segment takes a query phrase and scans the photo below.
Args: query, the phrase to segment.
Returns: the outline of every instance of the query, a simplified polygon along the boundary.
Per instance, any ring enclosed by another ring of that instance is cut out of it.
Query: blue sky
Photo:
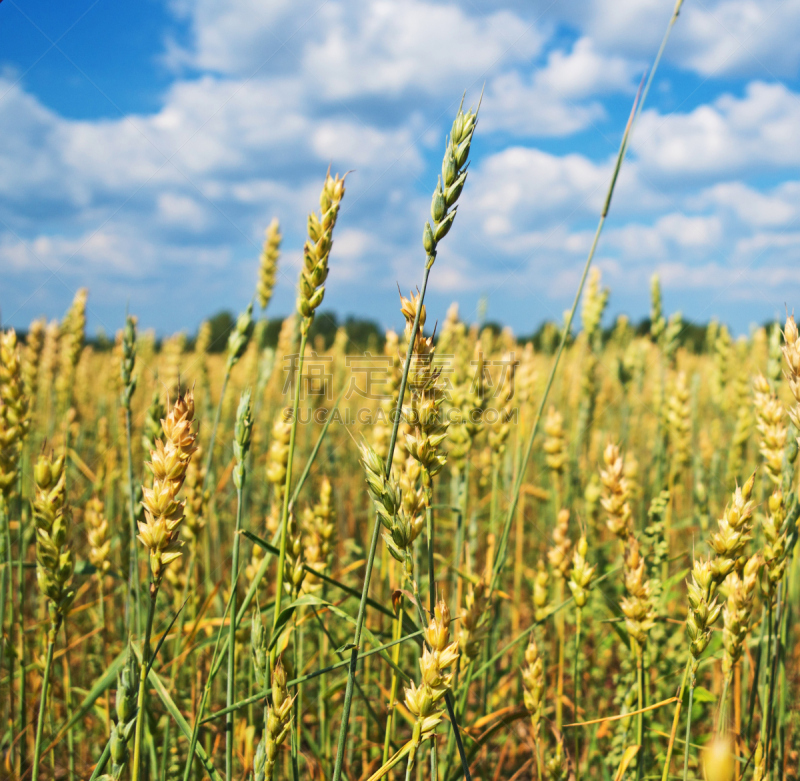
[[[470,174],[454,229],[444,242],[431,279],[430,313],[441,320],[454,299],[469,320],[485,295],[489,317],[528,334],[546,319],[560,319],[574,292],[633,96],[672,12],[673,0],[559,0],[551,2],[380,0],[174,0],[170,2],[3,0],[0,9],[0,304],[3,320],[21,328],[36,316],[60,317],[78,287],[90,287],[88,330],[120,328],[126,306],[159,333],[195,329],[203,318],[221,309],[240,310],[253,293],[263,229],[277,215],[285,235],[280,279],[269,315],[286,315],[292,309],[307,212],[315,207],[325,169],[352,170],[336,234],[324,308],[398,325],[397,283],[406,291],[422,278],[421,233],[441,160],[444,138],[464,89],[470,103],[486,88]],[[716,315],[741,332],[800,303],[800,46],[800,0],[687,0],[632,143],[597,258],[611,292],[609,314],[647,315],[650,275],[661,274],[666,308],[700,322]]]

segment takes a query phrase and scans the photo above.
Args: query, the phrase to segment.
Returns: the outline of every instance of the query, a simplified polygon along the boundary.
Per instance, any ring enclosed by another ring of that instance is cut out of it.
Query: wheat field
[[[800,587],[797,480],[800,425],[800,337],[793,315],[735,339],[722,322],[689,329],[679,313],[663,312],[658,277],[653,277],[649,319],[636,326],[621,315],[609,329],[602,326],[610,293],[592,262],[634,124],[650,86],[647,80],[634,106],[572,310],[525,340],[492,325],[464,322],[457,311],[427,312],[424,301],[440,243],[458,226],[457,205],[469,190],[468,165],[480,107],[460,108],[449,131],[420,251],[417,285],[398,301],[398,331],[370,335],[363,344],[342,326],[330,340],[321,326],[326,277],[336,273],[335,235],[348,180],[328,171],[309,221],[295,312],[278,325],[266,317],[281,257],[281,225],[270,222],[254,279],[253,302],[221,337],[208,321],[197,332],[158,339],[130,316],[112,344],[85,340],[87,290],[80,290],[61,321],[35,320],[24,334],[5,329],[0,340],[0,776],[7,779],[264,780],[491,779],[788,779],[798,777],[797,639],[792,634]]]

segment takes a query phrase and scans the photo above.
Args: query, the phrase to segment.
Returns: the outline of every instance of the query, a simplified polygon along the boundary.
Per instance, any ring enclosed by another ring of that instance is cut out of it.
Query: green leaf
[[[299,607],[310,605],[321,606],[327,606],[329,603],[313,595],[308,594],[300,597],[282,610],[278,617],[273,630],[268,647],[268,651],[271,651],[278,641],[284,629],[294,614],[295,610]]]
[[[619,621],[607,621],[606,624],[610,626],[613,631],[624,645],[628,645],[630,642],[630,637],[625,628],[625,624]]]
[[[360,590],[348,586],[333,578],[304,564],[305,571],[311,574],[315,577],[325,582],[360,600],[361,594]],[[242,530],[241,534],[254,543],[272,555],[279,555],[279,548],[251,532],[246,530]],[[382,604],[368,597],[367,604],[391,618],[395,618],[393,611]],[[415,631],[414,623],[408,624],[404,618],[404,625],[406,628],[413,627],[410,631]]]
[[[155,671],[149,670],[148,679],[153,685],[167,710],[187,740],[192,740],[192,730],[175,704],[162,680]],[[213,781],[223,781],[203,747],[198,742],[195,748],[195,752]],[[133,651],[141,664],[141,651],[133,645]]]
[[[76,561],[74,568],[74,574],[77,576],[89,576],[97,573],[97,568],[86,560],[80,560]]]
[[[686,568],[674,574],[667,579],[664,584],[664,588],[665,592],[669,592],[672,588],[674,586],[684,580],[688,575],[690,571],[688,568]]]
[[[92,709],[99,698],[106,690],[116,682],[117,673],[124,666],[127,655],[127,649],[123,649],[109,666],[104,673],[95,683],[70,718],[59,730],[55,737],[43,752],[43,754],[53,749],[73,726],[85,717],[88,712]]]
[[[694,690],[694,696],[693,698],[695,703],[708,703],[717,701],[717,697],[704,687],[700,686],[696,686]]]
[[[379,654],[383,660],[405,680],[407,681],[411,680],[409,675],[398,666],[393,661],[386,651],[381,651]],[[356,625],[356,619],[334,605],[328,605],[328,609],[336,615],[344,619],[350,623]],[[382,645],[374,636],[370,630],[365,625],[361,627],[364,636],[376,649]]]

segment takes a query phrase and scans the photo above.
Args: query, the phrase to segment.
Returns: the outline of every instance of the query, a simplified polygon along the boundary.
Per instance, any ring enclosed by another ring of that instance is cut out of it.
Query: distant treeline
[[[313,347],[321,342],[326,350],[330,348],[340,327],[344,328],[348,338],[347,351],[353,353],[368,351],[375,353],[382,352],[385,340],[384,331],[379,324],[372,320],[348,316],[342,321],[334,311],[323,311],[318,314],[312,325],[309,342]],[[208,319],[211,330],[210,352],[223,352],[226,348],[228,336],[235,324],[235,315],[228,311],[221,311]],[[516,337],[520,344],[531,342],[538,351],[553,352],[558,344],[561,326],[551,321],[547,321],[531,334]],[[678,339],[680,345],[696,355],[706,351],[708,325],[684,320]],[[269,319],[262,333],[262,347],[276,347],[283,318]],[[86,343],[98,352],[107,351],[113,347],[113,339],[100,330],[95,336],[86,338]],[[631,326],[636,335],[647,335],[650,330],[650,318],[645,318]],[[481,327],[490,329],[494,334],[499,334],[503,328],[502,324],[489,320]],[[603,330],[603,341],[611,339],[616,323]],[[196,334],[187,335],[186,350],[193,350]],[[26,336],[26,331],[21,330],[17,333],[23,340]],[[158,339],[156,348],[160,349],[162,340]],[[774,325],[771,321],[763,324],[767,327]],[[577,330],[577,326],[573,331],[573,337]]]
[[[706,352],[708,324],[700,324],[682,319],[682,328],[677,338],[679,345],[696,354],[700,354]],[[534,333],[526,337],[517,337],[520,343],[532,342],[536,350],[552,353],[557,346],[561,331],[561,326],[551,321],[546,321]],[[650,333],[651,327],[651,322],[649,316],[631,326],[636,336],[644,336]],[[617,322],[602,330],[604,343],[609,340],[617,326]],[[774,324],[770,322],[764,326],[770,327]],[[573,328],[572,338],[577,331]]]

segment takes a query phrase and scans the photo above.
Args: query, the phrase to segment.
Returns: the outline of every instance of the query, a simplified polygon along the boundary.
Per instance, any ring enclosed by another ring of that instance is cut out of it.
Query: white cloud
[[[229,282],[240,278],[233,268],[231,249],[199,243],[169,243],[149,237],[135,225],[118,223],[72,236],[39,234],[25,240],[8,232],[0,232],[0,266],[5,272],[3,303],[4,319],[22,327],[39,315],[60,316],[79,287],[88,286],[90,292],[87,310],[90,333],[100,325],[109,334],[121,326],[126,305],[134,312],[145,315],[143,325],[173,330],[184,329],[219,308],[222,294],[228,295]],[[213,295],[198,312],[196,305],[210,290]],[[174,295],[179,287],[181,295]]]
[[[338,120],[320,122],[311,132],[311,148],[320,160],[342,160],[357,168],[369,167],[382,168],[399,163],[409,172],[419,172],[422,168],[422,160],[417,147],[418,142],[409,128],[401,128],[394,131],[384,131],[354,121]]]
[[[631,223],[622,227],[610,229],[606,235],[604,245],[619,249],[628,260],[638,263],[651,259],[660,259],[687,252],[713,253],[722,238],[723,226],[718,216],[696,216],[675,212],[659,218],[652,224]]]
[[[344,227],[336,236],[332,253],[332,261],[335,265],[336,273],[335,277],[336,281],[344,282],[362,279],[371,275],[368,260],[379,246],[380,242],[375,235],[365,230]]]
[[[797,37],[800,32],[800,3],[796,0],[722,0],[716,3],[699,5],[687,3],[679,23],[686,28],[673,55],[675,61],[684,54],[686,64],[703,75],[745,75],[776,76],[795,75],[800,64],[800,51],[796,45]]]
[[[452,295],[469,291],[484,291],[488,285],[495,286],[505,277],[502,269],[488,271],[480,269],[474,262],[460,254],[453,252],[449,252],[437,261],[436,272],[430,284],[432,290]]]
[[[527,225],[551,221],[556,215],[599,213],[609,173],[604,166],[595,164],[582,155],[575,154],[556,156],[537,149],[516,146],[508,148],[491,156],[480,164],[470,183],[478,192],[474,197],[475,207],[470,209],[476,218],[482,219],[485,234],[500,240]]]
[[[438,4],[413,0],[374,0],[367,3],[333,4],[328,24],[321,41],[309,43],[303,55],[304,73],[320,85],[323,99],[338,99],[367,94],[380,96],[395,95],[410,87],[415,87],[431,94],[447,94],[485,76],[508,62],[533,57],[541,47],[543,38],[535,26],[506,11],[479,16],[470,14],[456,3]]]
[[[0,151],[0,196],[9,203],[25,202],[32,198],[43,197],[49,201],[65,198],[77,201],[83,201],[80,183],[72,177],[66,176],[66,172],[52,154],[52,150],[59,142],[56,131],[59,118],[32,96],[25,92],[19,83],[0,76],[0,134],[5,140]]]
[[[158,216],[160,221],[167,225],[196,231],[204,226],[208,219],[207,210],[194,199],[187,196],[173,193],[163,193],[158,196],[157,203]]]
[[[165,105],[156,113],[113,120],[81,121],[60,118],[18,87],[0,80],[0,89],[8,93],[0,105],[0,132],[10,141],[0,151],[0,213],[13,227],[31,226],[42,209],[73,216],[88,226],[122,208],[122,214],[154,217],[161,224],[193,230],[216,229],[221,219],[236,222],[243,206],[271,211],[284,204],[287,212],[299,210],[298,224],[304,224],[305,214],[317,201],[319,184],[329,162],[338,170],[356,169],[355,189],[366,188],[392,169],[392,182],[418,174],[423,167],[416,134],[409,125],[386,130],[358,121],[352,116],[315,121],[298,84],[283,80],[242,82],[205,77],[175,84],[166,95]],[[385,190],[385,182],[373,190],[377,196]],[[239,205],[229,212],[227,202]]]
[[[689,216],[681,213],[672,213],[659,218],[656,223],[656,227],[664,237],[682,249],[709,249],[718,244],[722,235],[722,223],[718,217]]]
[[[182,1],[173,4],[178,14],[189,20],[192,42],[188,50],[171,45],[167,60],[176,66],[185,64],[222,73],[250,76],[263,69],[301,72],[305,81],[316,88],[318,101],[339,100],[361,95],[392,96],[412,87],[437,95],[450,93],[512,61],[528,59],[539,51],[545,38],[536,25],[507,10],[478,14],[468,6],[419,0],[359,0],[355,2],[319,2],[305,0],[264,3],[253,0],[235,0],[222,4],[206,0],[190,3]]]
[[[597,51],[592,40],[584,37],[576,41],[570,53],[557,49],[549,55],[546,66],[535,73],[534,84],[551,93],[569,99],[579,99],[601,95],[609,92],[630,90],[632,77],[641,67],[622,56],[609,56]]]
[[[688,2],[683,4],[666,53],[666,58],[680,68],[689,68],[705,76],[727,76],[771,78],[797,75],[800,55],[796,42],[800,29],[800,0],[707,0],[701,4]],[[571,26],[593,40],[598,50],[628,57],[650,57],[661,41],[674,8],[673,0],[563,0],[547,10],[548,17]]]
[[[650,58],[661,40],[674,8],[673,0],[562,0],[543,11],[518,2],[474,2],[470,3],[385,0],[334,1],[290,0],[235,0],[222,4],[208,0],[173,0],[173,9],[190,24],[191,46],[182,49],[172,44],[168,57],[174,65],[186,64],[220,73],[251,75],[259,68],[283,71],[297,69],[301,62],[306,76],[319,78],[327,97],[342,98],[360,94],[394,94],[412,86],[437,94],[453,86],[453,79],[475,78],[486,70],[534,56],[541,50],[547,29],[542,20],[566,23],[589,41],[596,51],[615,58]],[[800,64],[800,50],[794,44],[800,31],[800,0],[711,0],[702,4],[684,3],[666,57],[680,67],[689,67],[702,74],[770,77],[795,75]]]
[[[4,268],[9,272],[19,272],[27,270],[36,263],[36,259],[28,245],[19,239],[16,235],[6,232],[0,234],[0,257],[2,260]]]
[[[563,0],[548,9],[548,15],[575,28],[593,39],[603,51],[620,53],[630,56],[650,56],[659,43],[674,8],[672,0],[577,0]]]
[[[767,268],[751,267],[732,269],[723,263],[715,262],[693,265],[680,262],[660,263],[656,268],[664,286],[674,290],[709,290],[735,300],[747,300],[770,299],[777,305],[781,299],[781,287],[785,285],[800,285],[800,268],[795,264],[786,264],[771,266]]]
[[[200,69],[223,73],[249,73],[273,59],[277,59],[282,51],[290,52],[296,45],[297,33],[314,21],[322,6],[318,0],[237,0],[226,3],[218,3],[213,0],[174,0],[171,4],[175,12],[189,22],[193,45],[187,49],[180,47],[174,42],[169,46],[166,59],[168,63],[177,66],[188,64]]]
[[[27,242],[7,232],[0,234],[0,259],[15,271],[25,271],[34,268],[51,272],[57,277],[79,283],[88,275],[113,276],[120,275],[133,281],[143,281],[155,272],[177,273],[177,268],[221,267],[230,259],[228,250],[194,246],[168,247],[157,244],[129,229],[91,230],[76,237],[39,235]]]
[[[751,262],[769,256],[770,251],[775,250],[785,258],[787,252],[797,256],[797,251],[800,247],[800,231],[778,233],[770,232],[758,232],[740,239],[736,245],[736,252],[740,259]]]
[[[470,183],[475,192],[463,208],[469,220],[480,221],[484,234],[493,241],[514,243],[523,232],[544,227],[550,232],[560,224],[569,225],[583,222],[588,218],[593,222],[598,218],[605,199],[613,164],[612,158],[598,164],[581,154],[556,155],[531,147],[513,146],[491,155],[479,164]],[[621,173],[614,197],[614,211],[649,212],[664,207],[668,200],[640,180],[637,165],[628,163]]]
[[[242,299],[249,297],[264,226],[275,213],[281,220],[286,238],[276,305],[290,308],[308,212],[316,206],[324,169],[353,170],[336,235],[326,306],[349,306],[381,318],[396,278],[405,287],[418,281],[421,227],[426,217],[453,106],[465,85],[473,102],[485,78],[487,86],[471,170],[454,229],[443,245],[430,286],[441,296],[497,289],[497,296],[530,296],[532,301],[568,296],[577,279],[603,203],[621,128],[608,126],[608,113],[619,117],[619,97],[630,98],[672,12],[672,0],[565,0],[543,21],[523,2],[400,0],[228,2],[173,0],[173,8],[189,23],[189,45],[167,53],[176,70],[157,110],[113,119],[77,120],[58,115],[6,75],[0,77],[0,219],[10,230],[0,234],[0,263],[16,281],[52,266],[65,280],[110,290],[115,285],[155,289],[192,269],[186,284],[196,292],[184,298],[204,314],[223,303],[198,288],[204,272]],[[739,75],[723,96],[713,81],[705,87],[715,97],[680,113],[646,110],[634,134],[632,153],[623,168],[598,257],[612,285],[646,294],[652,268],[664,268],[665,284],[733,297],[800,284],[792,265],[799,253],[800,182],[795,168],[800,164],[800,95],[778,82],[740,78],[763,64],[783,73],[797,67],[800,51],[793,44],[800,0],[789,0],[782,14],[776,0],[714,0],[701,6],[686,3],[668,51],[674,85],[683,85],[680,69]],[[582,131],[576,142],[552,140]]]
[[[800,182],[787,182],[770,191],[761,192],[740,181],[720,182],[708,188],[695,198],[690,198],[689,203],[697,209],[712,208],[720,208],[735,215],[736,219],[748,225],[759,227],[775,227],[788,224],[798,217],[800,205]]]
[[[766,165],[783,170],[800,165],[800,146],[796,143],[800,128],[800,97],[782,84],[758,82],[747,84],[744,96],[740,98],[728,94],[720,96],[711,104],[702,105],[688,113],[663,115],[654,110],[643,111],[632,140],[632,146],[645,168],[661,176],[680,177],[690,174],[717,176],[755,170]]]
[[[520,135],[561,136],[581,130],[606,115],[600,102],[575,103],[542,89],[539,85],[526,79],[517,71],[500,75],[492,81],[485,101],[486,105],[482,126],[489,130],[507,130]]]
[[[626,92],[631,90],[631,79],[637,68],[637,64],[617,56],[607,56],[597,52],[591,40],[583,37],[577,41],[569,52],[557,48],[549,54],[545,65],[526,75],[517,70],[500,74],[492,80],[487,91],[482,127],[489,130],[507,130],[523,135],[566,135],[582,129],[605,117],[605,110],[598,98],[610,92]]]

